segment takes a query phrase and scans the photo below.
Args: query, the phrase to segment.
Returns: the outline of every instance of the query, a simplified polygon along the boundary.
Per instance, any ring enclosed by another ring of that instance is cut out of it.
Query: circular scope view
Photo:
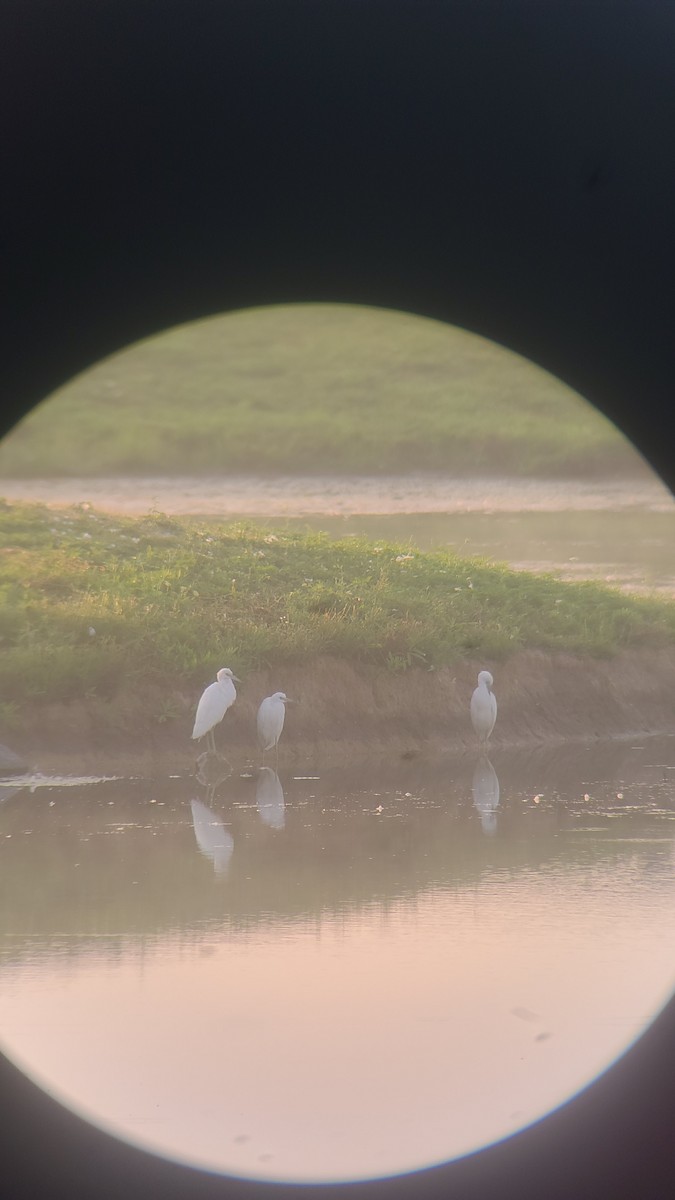
[[[611,423],[544,370],[478,336],[414,315],[352,306],[306,304],[245,310],[169,331],[97,363],[34,410],[0,445],[0,1049],[54,1098],[120,1139],[189,1165],[255,1180],[331,1182],[388,1176],[445,1162],[505,1138],[540,1118],[587,1086],[635,1041],[669,1000],[675,984],[675,508],[669,492]]]

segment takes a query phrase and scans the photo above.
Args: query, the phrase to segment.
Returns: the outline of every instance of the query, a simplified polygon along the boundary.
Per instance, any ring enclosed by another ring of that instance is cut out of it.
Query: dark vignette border
[[[322,299],[390,306],[456,323],[499,341],[553,371],[612,417],[671,486],[675,477],[670,434],[675,358],[673,283],[675,279],[675,10],[659,0],[188,0],[8,0],[0,17],[0,99],[4,176],[0,205],[5,293],[0,370],[5,426],[82,368],[141,337],[200,316],[253,304]],[[467,1159],[409,1177],[361,1185],[320,1188],[245,1184],[182,1168],[124,1146],[54,1104],[5,1061],[0,1062],[2,1189],[8,1196],[161,1197],[269,1196],[422,1197],[669,1197],[675,1168],[675,1001],[637,1045],[587,1091],[531,1129]]]

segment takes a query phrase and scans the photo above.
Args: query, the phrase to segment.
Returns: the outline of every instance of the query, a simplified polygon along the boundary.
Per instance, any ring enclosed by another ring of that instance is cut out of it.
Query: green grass
[[[662,600],[630,597],[593,583],[571,584],[444,552],[421,552],[362,539],[330,540],[327,536],[172,520],[157,514],[138,520],[107,517],[86,508],[53,511],[38,505],[1,505],[0,516],[0,693],[16,724],[23,706],[49,701],[91,697],[112,698],[122,690],[153,683],[164,689],[154,721],[171,720],[175,689],[201,687],[225,663],[239,675],[258,667],[290,663],[309,664],[319,655],[334,655],[354,664],[375,664],[397,673],[419,666],[432,669],[463,659],[502,659],[522,648],[540,648],[592,655],[611,655],[629,646],[671,646],[675,640],[675,604]]]
[[[395,472],[426,469],[468,473],[589,475],[638,472],[643,462],[612,424],[554,377],[497,345],[453,327],[406,314],[353,306],[300,305],[248,310],[178,328],[127,349],[82,374],[33,411],[0,446],[0,472],[4,477],[118,474],[176,474],[233,471],[328,472]]]

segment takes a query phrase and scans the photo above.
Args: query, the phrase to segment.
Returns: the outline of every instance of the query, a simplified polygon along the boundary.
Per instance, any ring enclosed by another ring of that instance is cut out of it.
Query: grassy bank
[[[471,659],[494,665],[523,650],[610,657],[632,647],[654,652],[675,645],[675,604],[660,600],[629,597],[596,584],[569,584],[442,552],[427,553],[354,538],[335,543],[324,536],[172,520],[156,515],[139,520],[110,518],[84,508],[55,511],[38,506],[6,505],[0,510],[1,573],[0,578],[0,728],[17,729],[39,706],[62,701],[108,705],[108,719],[121,730],[131,721],[153,728],[184,714],[221,665],[229,665],[241,677],[273,668],[311,671],[314,663],[328,659],[356,670],[374,670],[387,679],[430,673]],[[143,704],[124,704],[124,698],[143,691]]]
[[[405,314],[350,306],[298,305],[245,311],[180,328],[139,344],[88,370],[32,413],[0,446],[0,475],[7,477],[116,474],[168,474],[240,472],[392,472],[430,469],[469,473],[589,475],[640,472],[642,462],[613,426],[558,380],[505,349],[458,329]]]

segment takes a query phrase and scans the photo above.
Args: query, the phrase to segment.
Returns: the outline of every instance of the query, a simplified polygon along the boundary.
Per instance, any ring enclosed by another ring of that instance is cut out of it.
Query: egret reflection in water
[[[497,811],[500,799],[500,791],[499,782],[495,769],[485,754],[481,754],[477,761],[472,780],[473,804],[480,817],[483,831],[489,836],[493,836],[497,830]]]
[[[32,796],[27,786],[0,808],[1,881],[2,1051],[98,1125],[142,1148],[199,1169],[271,1184],[338,1183],[408,1172],[472,1153],[512,1135],[570,1100],[634,1042],[672,994],[675,932],[675,737],[494,751],[500,790],[485,755],[382,757],[280,774],[290,811],[282,832],[266,824],[256,801],[279,795],[274,771],[232,773],[209,806],[204,785],[183,774],[90,781],[65,774],[46,796],[46,777]],[[199,773],[214,787],[224,772],[222,760],[206,758]],[[229,1030],[226,1064],[214,1043],[215,1029]],[[200,1019],[184,1021],[197,994]],[[270,801],[265,816],[282,811]]]
[[[271,828],[278,830],[284,829],[285,824],[285,801],[283,788],[278,775],[271,767],[260,767],[256,785],[256,804],[261,821]]]
[[[227,873],[234,846],[233,837],[220,818],[208,807],[214,800],[216,790],[232,774],[229,762],[223,755],[206,751],[197,760],[196,780],[206,788],[206,803],[196,799],[191,800],[192,817],[195,835],[199,849],[203,855],[212,861],[216,875],[223,875]]]
[[[15,786],[9,786],[2,784],[0,787],[0,804],[1,804],[9,800],[21,790],[21,789]]]
[[[207,752],[201,754],[197,760],[196,780],[206,788],[207,795],[206,800],[207,804],[212,803],[216,792],[220,785],[228,779],[232,772],[231,765],[225,757],[218,753]]]
[[[192,799],[191,804],[192,818],[197,844],[201,853],[212,862],[216,875],[222,876],[227,873],[234,848],[234,840],[230,832],[226,829],[222,820],[200,800]]]

